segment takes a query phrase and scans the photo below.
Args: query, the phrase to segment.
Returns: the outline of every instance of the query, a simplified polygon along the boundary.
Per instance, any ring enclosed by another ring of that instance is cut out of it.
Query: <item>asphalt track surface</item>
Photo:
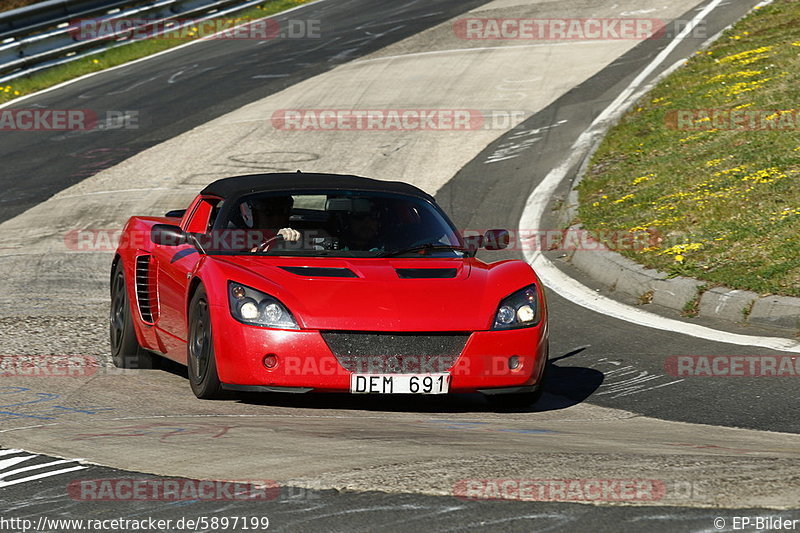
[[[134,153],[242,105],[452,17],[483,2],[437,2],[434,9],[425,2],[323,2],[303,16],[331,21],[338,40],[324,47],[315,42],[297,41],[307,49],[279,42],[263,45],[274,48],[266,65],[263,52],[248,52],[246,43],[223,41],[194,45],[183,50],[82,81],[32,99],[19,107],[37,103],[53,108],[75,108],[78,101],[90,99],[94,109],[140,109],[148,127],[138,131],[114,131],[111,144],[125,148],[100,160],[110,166]],[[70,478],[145,477],[149,476],[93,466],[77,473],[60,476],[58,484],[45,480],[0,488],[1,509],[18,517],[56,516],[106,518],[146,516],[174,517],[228,514],[269,515],[273,531],[376,531],[406,531],[414,527],[434,531],[713,531],[713,518],[768,514],[799,518],[797,511],[718,510],[665,507],[606,507],[559,503],[477,502],[417,494],[351,493],[284,488],[281,498],[258,505],[196,502],[178,504],[128,503],[87,504],[74,501],[64,494],[64,485]],[[800,432],[798,390],[793,379],[687,379],[679,381],[664,374],[664,359],[676,355],[765,355],[768,350],[732,346],[633,325],[591,312],[551,294],[552,378],[546,390],[554,397],[619,409],[659,419],[794,433]],[[561,161],[576,138],[666,42],[646,41],[486,148],[437,193],[437,199],[461,227],[517,226],[527,195],[547,172]],[[42,151],[42,136],[6,135],[0,148],[4,162],[2,220],[8,219],[102,167],[77,169],[75,161],[96,148],[92,135],[53,135]],[[566,120],[564,127],[548,129],[535,145],[520,148],[513,159],[487,164],[488,159],[527,132]],[[721,6],[708,21],[709,36],[739,18],[756,2],[736,2]],[[202,75],[164,90],[168,76],[183,66],[197,64]],[[691,54],[701,43],[690,39],[674,52],[674,61]],[[287,77],[252,79],[256,75],[291,74]],[[630,383],[630,375],[654,378]]]
[[[0,492],[0,500],[6,515],[37,522],[40,516],[109,520],[119,519],[140,520],[149,518],[178,520],[182,517],[268,517],[270,521],[269,531],[288,533],[316,533],[320,532],[367,533],[378,531],[408,531],[415,530],[445,532],[493,531],[518,532],[545,531],[569,531],[577,533],[591,533],[599,531],[708,531],[716,518],[723,518],[731,525],[733,516],[798,518],[797,514],[765,512],[754,509],[721,510],[709,509],[679,509],[664,507],[597,507],[578,504],[466,501],[454,498],[404,494],[368,493],[338,493],[334,491],[310,491],[285,486],[274,500],[259,503],[197,502],[103,502],[88,504],[65,497],[63,487],[32,483],[23,485],[24,489]],[[99,467],[91,467],[76,474],[63,475],[60,480],[66,483],[83,479],[115,479],[126,473],[117,470]],[[133,474],[132,479],[147,480],[153,476]]]
[[[108,111],[138,110],[139,128],[97,131],[85,134],[44,133],[40,132],[4,134],[0,146],[3,170],[0,180],[0,222],[7,220],[72,185],[139,152],[235,109],[429,28],[481,4],[483,0],[442,0],[432,4],[415,0],[380,2],[372,0],[343,0],[334,2],[327,1],[274,18],[280,22],[293,18],[320,20],[320,38],[296,39],[272,39],[260,44],[251,40],[210,40],[149,60],[133,64],[77,82],[11,106],[25,109],[37,105],[52,109],[92,109],[102,117]],[[98,137],[102,137],[102,147],[98,146]]]
[[[372,533],[377,531],[484,532],[521,532],[567,531],[577,533],[644,531],[664,532],[691,531],[713,531],[714,519],[722,518],[730,525],[734,516],[753,517],[781,516],[785,519],[799,519],[800,514],[752,509],[696,509],[661,507],[597,507],[583,504],[468,501],[450,497],[439,497],[414,494],[390,494],[377,492],[341,493],[334,491],[311,491],[285,486],[273,501],[232,503],[228,502],[96,502],[89,504],[65,497],[63,484],[29,483],[16,490],[4,489],[0,494],[0,503],[5,515],[37,522],[41,516],[101,520],[128,519],[169,519],[176,521],[184,517],[268,517],[271,525],[265,530],[286,533]],[[64,483],[88,479],[113,479],[126,476],[136,480],[150,480],[154,477],[100,467],[91,467],[78,473],[62,475],[59,479]]]
[[[553,353],[563,356],[554,366],[549,390],[556,394],[609,407],[620,408],[653,417],[689,422],[795,433],[800,432],[800,391],[793,377],[711,379],[670,377],[664,368],[667,358],[675,356],[737,356],[782,355],[771,350],[723,344],[674,333],[646,328],[592,312],[550,293],[548,302],[554,327],[551,338]],[[436,198],[461,228],[517,227],[528,196],[549,171],[565,159],[568,150],[581,134],[663,47],[660,41],[645,41],[489,146],[437,193]],[[719,8],[708,22],[708,36],[713,35],[746,13],[756,2],[734,2]],[[675,62],[692,54],[700,43],[698,39],[687,39],[653,75],[652,79]],[[547,255],[565,270],[579,279],[585,277],[558,259],[562,252],[552,252]],[[764,333],[756,328],[742,329],[708,321],[697,322],[748,334]],[[512,159],[488,163],[498,154],[508,153],[515,144],[521,147]],[[520,143],[538,129],[537,142],[526,147]],[[655,310],[663,315],[680,318],[677,312]],[[494,253],[480,256],[487,260],[495,260],[501,255]],[[566,182],[560,191],[562,201],[569,189]],[[588,286],[596,285],[591,280],[581,279]],[[515,258],[517,253],[511,252],[504,257]],[[658,390],[642,391],[658,385]],[[633,381],[638,375],[646,381]],[[553,220],[549,228],[558,228]]]

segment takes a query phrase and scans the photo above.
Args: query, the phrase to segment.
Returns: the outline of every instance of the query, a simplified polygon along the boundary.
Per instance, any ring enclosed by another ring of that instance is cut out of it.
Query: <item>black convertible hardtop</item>
[[[255,193],[281,192],[321,190],[343,190],[394,193],[418,197],[435,203],[434,199],[428,194],[416,187],[407,183],[394,181],[386,181],[349,175],[317,173],[298,173],[274,173],[245,175],[225,178],[215,181],[207,186],[201,191],[202,195],[219,197],[224,199],[235,198]]]

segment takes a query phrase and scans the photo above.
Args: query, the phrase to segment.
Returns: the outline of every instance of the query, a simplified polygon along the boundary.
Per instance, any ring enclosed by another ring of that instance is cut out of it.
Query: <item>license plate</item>
[[[351,374],[350,387],[350,393],[367,394],[445,394],[449,392],[450,373],[441,373],[439,374],[421,374],[417,375],[407,374]]]

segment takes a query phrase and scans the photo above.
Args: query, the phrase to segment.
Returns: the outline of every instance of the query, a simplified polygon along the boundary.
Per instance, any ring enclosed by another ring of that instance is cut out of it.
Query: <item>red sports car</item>
[[[433,394],[479,392],[500,405],[530,405],[540,396],[548,354],[547,310],[541,284],[529,264],[515,259],[486,264],[474,257],[478,248],[501,249],[509,243],[506,230],[492,230],[473,238],[464,238],[431,196],[409,184],[342,175],[293,173],[238,176],[215,181],[202,190],[186,211],[172,211],[164,217],[133,217],[127,223],[112,266],[110,338],[116,366],[148,368],[156,354],[187,365],[191,388],[198,398],[214,398],[223,391],[338,392],[392,394]]]

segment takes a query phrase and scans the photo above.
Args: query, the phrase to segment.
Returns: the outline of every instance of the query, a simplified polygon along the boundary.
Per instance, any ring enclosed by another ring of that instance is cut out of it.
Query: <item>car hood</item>
[[[327,330],[372,331],[468,331],[489,329],[500,300],[509,293],[502,285],[494,282],[490,266],[475,259],[439,259],[435,258],[413,259],[364,259],[230,256],[217,256],[213,259],[223,270],[227,278],[250,286],[278,298],[289,308],[303,328]]]

